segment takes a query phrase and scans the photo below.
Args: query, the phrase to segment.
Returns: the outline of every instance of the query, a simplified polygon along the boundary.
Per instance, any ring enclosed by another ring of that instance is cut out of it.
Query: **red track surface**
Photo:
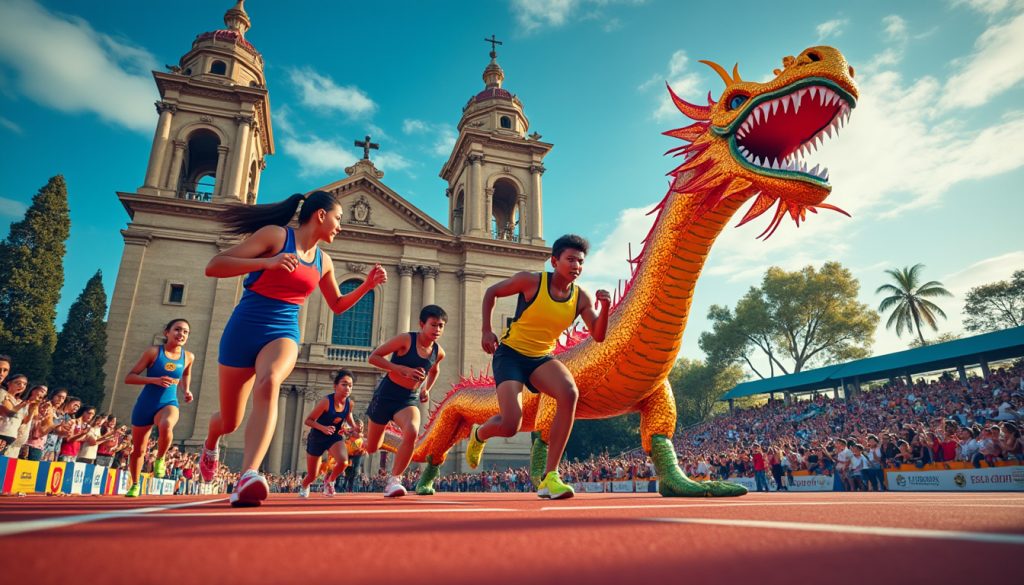
[[[652,494],[582,494],[571,500],[552,502],[527,494],[444,494],[388,500],[376,494],[342,494],[332,499],[276,494],[261,508],[234,510],[217,496],[126,498],[106,496],[0,498],[0,547],[7,552],[3,583],[58,583],[147,584],[390,583],[482,584],[559,582],[568,584],[637,583],[656,578],[659,583],[853,583],[1005,583],[1024,554],[1024,494],[907,493],[770,493],[731,499],[665,499]]]

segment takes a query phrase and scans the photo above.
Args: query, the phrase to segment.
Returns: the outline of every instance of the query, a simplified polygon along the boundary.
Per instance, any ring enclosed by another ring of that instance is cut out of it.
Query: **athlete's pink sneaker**
[[[384,496],[389,498],[405,496],[407,492],[404,486],[402,485],[401,480],[398,476],[391,476],[388,481],[384,491]]]
[[[206,482],[210,482],[214,479],[218,466],[219,450],[209,450],[204,447],[199,462],[199,469],[201,478]]]
[[[253,470],[249,470],[242,474],[229,499],[231,506],[236,507],[253,507],[260,506],[265,499],[267,499],[269,492],[269,486],[266,480],[257,472]]]

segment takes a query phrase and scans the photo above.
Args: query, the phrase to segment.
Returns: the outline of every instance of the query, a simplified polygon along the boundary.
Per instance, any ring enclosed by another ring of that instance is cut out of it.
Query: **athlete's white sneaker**
[[[242,474],[229,499],[231,506],[236,507],[253,507],[260,506],[263,501],[267,499],[269,492],[269,485],[264,477],[254,470],[249,470]]]
[[[310,488],[307,486],[300,486],[300,488],[298,492],[298,497],[301,498],[308,498],[310,493]]]
[[[401,481],[400,477],[391,475],[384,490],[384,497],[401,497],[406,495],[406,490]]]
[[[333,482],[329,481],[325,481],[324,488],[323,492],[325,497],[333,497],[335,494],[335,487]]]

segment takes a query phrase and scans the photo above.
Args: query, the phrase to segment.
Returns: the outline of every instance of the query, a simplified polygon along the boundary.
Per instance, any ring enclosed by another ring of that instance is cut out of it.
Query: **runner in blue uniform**
[[[125,379],[123,383],[144,386],[136,402],[131,416],[133,445],[129,466],[132,484],[127,493],[126,497],[138,497],[143,459],[147,451],[150,432],[155,423],[158,429],[158,446],[153,468],[154,477],[164,478],[164,457],[173,439],[173,430],[179,416],[177,391],[181,388],[186,404],[194,400],[189,385],[194,355],[183,348],[191,331],[186,319],[174,319],[168,323],[164,330],[166,340],[164,344],[147,348]]]
[[[361,430],[361,424],[356,423],[353,417],[353,404],[350,397],[354,382],[354,375],[351,371],[343,369],[336,374],[334,382],[334,393],[322,398],[306,418],[305,425],[311,428],[307,438],[307,472],[299,491],[299,497],[306,498],[309,494],[309,487],[319,475],[321,458],[325,452],[329,452],[335,462],[334,468],[329,472],[324,484],[324,495],[331,498],[335,493],[335,482],[348,464],[348,454],[344,444],[345,434],[343,427],[347,424],[349,428]]]

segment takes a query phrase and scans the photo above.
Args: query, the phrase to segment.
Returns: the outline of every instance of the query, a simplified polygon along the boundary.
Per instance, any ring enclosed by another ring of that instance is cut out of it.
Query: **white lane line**
[[[13,522],[0,523],[0,537],[58,528],[116,518],[127,517],[207,504],[226,501],[228,497],[215,499],[160,506],[87,514]]]
[[[701,518],[654,518],[645,520],[654,522],[688,524],[697,524],[734,527],[818,532],[894,537],[965,541],[1018,545],[1024,545],[1024,535],[974,532],[868,526],[861,526],[773,521],[717,519]]]
[[[615,505],[575,506],[571,505],[542,507],[541,511],[599,510],[622,510],[645,509],[678,508],[717,508],[740,507],[789,507],[812,506],[862,506],[887,505],[906,506],[912,502],[892,501],[841,501],[819,502],[768,502],[761,501],[736,503],[729,502],[674,504]],[[1006,504],[1002,505],[994,504],[983,505],[979,504],[955,504],[951,502],[946,505],[961,507],[989,507],[1012,508],[1023,507],[1020,505]]]
[[[257,516],[311,516],[334,515],[376,515],[399,514],[463,513],[486,512],[520,512],[521,510],[505,508],[388,508],[379,509],[369,509],[295,510],[291,511],[283,510],[248,510],[209,512],[191,512],[159,515],[161,519],[189,517],[232,517],[241,518]]]

